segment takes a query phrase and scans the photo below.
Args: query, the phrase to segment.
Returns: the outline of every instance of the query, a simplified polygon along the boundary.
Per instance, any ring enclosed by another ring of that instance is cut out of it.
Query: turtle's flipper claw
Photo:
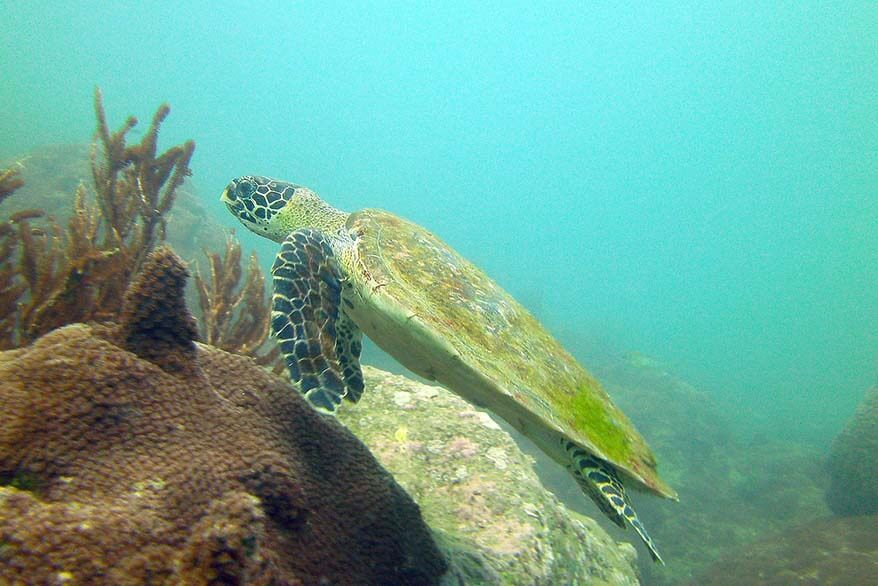
[[[339,268],[328,239],[321,231],[312,229],[300,229],[290,234],[284,241],[272,267],[273,286],[271,330],[278,343],[292,379],[315,408],[325,413],[334,413],[343,398],[351,391],[357,398],[362,392],[362,375],[359,371],[358,360],[355,364],[360,383],[347,374],[348,363],[343,370],[337,351],[340,325],[343,331],[341,337],[350,340],[352,322],[343,318],[341,311],[341,278]]]

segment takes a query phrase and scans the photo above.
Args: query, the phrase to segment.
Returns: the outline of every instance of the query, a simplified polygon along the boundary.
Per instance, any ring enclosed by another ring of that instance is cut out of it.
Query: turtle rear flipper
[[[653,561],[665,565],[657,550],[654,542],[639,519],[626,493],[623,485],[612,467],[571,442],[566,442],[566,447],[572,461],[568,468],[584,493],[590,497],[606,516],[621,528],[626,529],[626,521],[633,527],[647,548]]]
[[[358,361],[360,345],[356,326],[345,317],[341,309],[342,279],[338,264],[327,237],[321,231],[307,228],[292,232],[284,241],[272,267],[273,286],[271,324],[272,334],[277,340],[291,377],[311,404],[320,411],[333,414],[343,398],[350,394],[354,401],[362,394],[362,376]]]

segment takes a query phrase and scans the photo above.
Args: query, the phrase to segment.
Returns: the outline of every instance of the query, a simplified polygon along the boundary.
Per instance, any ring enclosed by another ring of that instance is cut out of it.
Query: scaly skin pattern
[[[601,461],[572,442],[564,440],[563,445],[570,457],[571,464],[566,466],[582,489],[605,514],[609,518],[624,530],[626,521],[633,527],[647,548],[652,559],[659,564],[664,563],[652,539],[639,519],[627,496],[624,486],[618,477],[613,467]]]
[[[344,399],[356,402],[363,393],[363,379],[359,364],[362,334],[345,313],[341,302],[343,290],[351,297],[348,280],[343,275],[339,260],[347,260],[353,253],[353,246],[343,225],[348,215],[326,204],[307,188],[262,177],[243,177],[232,182],[223,194],[222,200],[251,231],[281,243],[281,248],[272,267],[273,290],[272,297],[271,330],[279,346],[292,380],[315,408],[326,413],[333,413]]]
[[[319,410],[333,413],[344,397],[355,402],[361,396],[363,389],[362,375],[358,367],[360,334],[352,329],[341,307],[342,277],[328,238],[323,232],[309,228],[301,228],[293,232],[282,244],[272,268],[273,283],[271,328],[281,350],[292,380],[298,385],[303,395]]]

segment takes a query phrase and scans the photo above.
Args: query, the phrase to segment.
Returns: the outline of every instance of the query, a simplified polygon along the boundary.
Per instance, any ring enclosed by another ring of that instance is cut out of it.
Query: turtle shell
[[[620,469],[644,488],[662,496],[674,498],[676,493],[659,478],[652,451],[627,417],[616,407],[602,387],[523,306],[472,263],[424,228],[382,210],[367,209],[351,214],[347,223],[356,240],[355,266],[348,267],[361,295],[351,314],[368,336],[415,373],[438,381],[473,402],[492,410],[539,443],[547,431],[569,438]]]

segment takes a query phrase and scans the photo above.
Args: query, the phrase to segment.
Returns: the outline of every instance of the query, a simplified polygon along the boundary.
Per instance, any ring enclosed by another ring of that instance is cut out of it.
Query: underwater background
[[[196,139],[192,181],[214,221],[237,228],[217,199],[230,177],[259,173],[307,185],[339,208],[381,207],[424,225],[471,259],[539,316],[579,359],[612,387],[627,380],[617,360],[657,369],[699,389],[699,394],[675,395],[677,422],[656,428],[656,400],[630,394],[618,401],[655,447],[663,473],[669,468],[660,439],[680,428],[703,431],[676,439],[708,458],[690,470],[709,491],[716,459],[767,461],[759,446],[780,440],[793,458],[785,469],[763,471],[766,486],[784,485],[791,494],[818,475],[831,443],[878,375],[878,229],[878,7],[871,2],[678,5],[674,3],[606,7],[596,3],[224,2],[82,2],[6,3],[1,14],[0,159],[11,159],[47,143],[80,143],[93,133],[92,91],[99,84],[111,120],[170,101],[175,122],[162,128],[162,145]],[[700,509],[681,489],[681,505],[639,499],[647,527],[657,514]],[[264,266],[270,264],[276,246],[238,230],[246,250],[255,247]],[[761,497],[757,491],[732,495],[706,517],[735,514],[729,508]],[[685,527],[652,530],[660,548]],[[364,361],[388,367],[387,359],[372,348]],[[597,518],[599,513],[583,498],[580,510]],[[699,447],[720,426],[711,451]],[[657,574],[652,581],[682,579]],[[659,386],[647,376],[642,388]]]

